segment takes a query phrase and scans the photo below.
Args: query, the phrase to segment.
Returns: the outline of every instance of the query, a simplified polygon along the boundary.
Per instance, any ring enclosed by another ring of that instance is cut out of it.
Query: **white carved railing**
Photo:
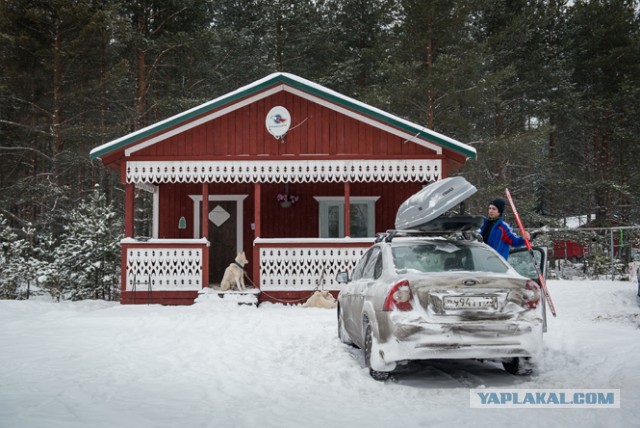
[[[359,239],[354,238],[334,239],[295,238],[277,239],[265,239],[257,238],[254,243],[258,250],[259,262],[259,289],[266,291],[307,291],[319,287],[326,290],[339,290],[339,286],[335,280],[336,274],[342,271],[351,271],[373,242],[373,238]],[[128,238],[121,241],[123,252],[123,291],[131,292],[180,291],[197,291],[202,289],[208,243],[206,239],[153,239],[142,241]]]
[[[181,291],[200,290],[203,285],[203,257],[209,242],[205,239],[179,240],[155,239],[143,241],[128,238],[121,241],[123,252],[124,291]]]
[[[343,271],[351,271],[366,251],[373,244],[374,238],[360,239],[351,238],[337,239],[294,239],[267,239],[259,238],[254,241],[254,245],[258,247],[260,260],[260,289],[266,291],[287,291],[312,290],[318,287],[327,290],[339,290],[338,284],[335,279],[337,273]]]

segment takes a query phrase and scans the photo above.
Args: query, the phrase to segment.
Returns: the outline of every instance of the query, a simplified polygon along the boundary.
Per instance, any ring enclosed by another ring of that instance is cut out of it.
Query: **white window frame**
[[[345,235],[344,226],[344,206],[345,200],[344,196],[317,196],[313,198],[318,202],[319,221],[318,237],[323,238],[328,237],[328,207],[331,205],[338,205],[340,213],[339,222],[339,234],[341,239]],[[367,204],[368,217],[367,220],[367,233],[368,237],[375,237],[375,204],[381,196],[351,196],[350,203]]]

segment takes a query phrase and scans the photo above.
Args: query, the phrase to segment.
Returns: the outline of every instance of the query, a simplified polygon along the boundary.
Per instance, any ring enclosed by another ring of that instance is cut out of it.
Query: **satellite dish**
[[[265,121],[266,127],[269,133],[275,137],[279,139],[285,135],[289,129],[291,122],[291,118],[290,114],[286,108],[281,106],[276,106],[271,109],[268,113]]]

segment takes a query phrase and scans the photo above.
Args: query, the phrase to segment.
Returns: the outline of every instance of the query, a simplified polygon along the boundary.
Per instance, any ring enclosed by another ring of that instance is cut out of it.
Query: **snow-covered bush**
[[[606,279],[607,277],[611,278],[611,272],[612,268],[610,256],[605,254],[591,255],[587,260],[587,273],[589,278],[594,279]],[[613,261],[613,269],[615,277],[618,279],[628,274],[626,265],[619,259],[616,257]]]
[[[0,213],[0,298],[7,299],[27,299],[32,295],[37,293],[39,289],[33,287],[35,283],[38,261],[35,256],[35,249],[33,244],[35,231],[29,224],[21,230],[15,230],[10,227],[6,219]]]
[[[113,205],[109,202],[97,186],[89,197],[80,203],[78,207],[68,212],[51,213],[52,223],[63,223],[63,233],[54,235],[51,230],[37,231],[29,225],[21,229],[12,228],[6,218],[0,214],[0,299],[27,299],[34,294],[47,293],[55,300],[69,299],[73,300],[96,299],[117,300],[119,296],[120,258],[120,250],[119,243],[123,228],[121,216],[117,214]]]
[[[104,194],[96,187],[87,200],[81,202],[78,207],[64,216],[63,233],[59,240],[59,244],[52,249],[51,259],[39,268],[39,279],[44,287],[54,298],[75,300],[90,299],[99,299],[114,300],[119,298],[120,250],[119,243],[123,229],[121,216],[116,213],[112,204],[108,203]]]

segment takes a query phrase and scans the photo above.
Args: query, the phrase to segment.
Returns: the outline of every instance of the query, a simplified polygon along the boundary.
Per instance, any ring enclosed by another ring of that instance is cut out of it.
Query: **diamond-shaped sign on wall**
[[[229,219],[231,215],[222,207],[218,205],[209,213],[208,217],[210,221],[214,223],[218,228],[223,224]]]

